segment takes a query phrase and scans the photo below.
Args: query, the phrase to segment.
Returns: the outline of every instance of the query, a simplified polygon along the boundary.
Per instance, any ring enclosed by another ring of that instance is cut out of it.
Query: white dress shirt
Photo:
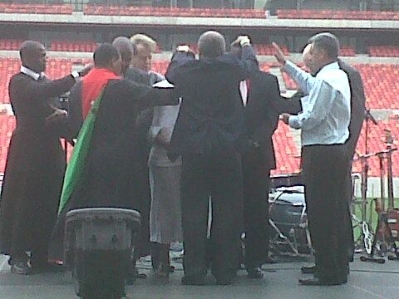
[[[248,94],[248,90],[247,81],[245,80],[241,81],[239,87],[241,96],[244,107],[246,106],[247,102]]]
[[[301,129],[301,136],[302,146],[320,144],[343,144],[349,138],[349,132],[348,128],[350,120],[350,101],[351,93],[348,78],[345,72],[341,70],[336,62],[327,65],[322,68],[315,77],[301,69],[288,60],[283,69],[296,81],[306,96],[301,99],[302,111],[299,115],[289,117],[289,126],[295,129]]]
[[[39,74],[32,70],[24,66],[21,66],[20,71],[20,72],[25,74],[31,77],[35,80],[36,80],[36,81],[45,76],[45,74],[43,72]]]

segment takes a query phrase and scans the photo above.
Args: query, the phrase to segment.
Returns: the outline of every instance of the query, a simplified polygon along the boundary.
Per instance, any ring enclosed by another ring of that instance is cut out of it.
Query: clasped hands
[[[53,109],[55,109],[53,113],[47,117],[46,116],[45,123],[46,125],[50,125],[51,123],[55,123],[63,120],[67,118],[68,114],[67,115],[67,111],[61,109],[55,108]]]

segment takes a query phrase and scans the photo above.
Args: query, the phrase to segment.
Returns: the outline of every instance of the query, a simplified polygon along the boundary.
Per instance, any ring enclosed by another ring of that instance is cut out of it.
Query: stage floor
[[[388,261],[384,264],[365,263],[360,261],[360,255],[357,253],[355,260],[351,265],[351,271],[347,285],[319,287],[297,285],[298,278],[303,277],[300,273],[300,266],[307,264],[305,259],[283,259],[278,263],[270,265],[264,265],[265,277],[259,280],[251,280],[246,277],[245,271],[241,270],[235,284],[231,286],[216,286],[211,275],[206,276],[210,285],[204,286],[182,286],[180,282],[183,273],[180,261],[175,261],[176,271],[170,275],[169,280],[164,280],[153,277],[148,260],[142,260],[139,264],[140,271],[147,273],[148,278],[137,280],[135,284],[126,288],[128,298],[135,299],[153,298],[166,299],[170,298],[177,299],[196,298],[239,299],[251,298],[286,299],[290,298],[301,299],[311,299],[315,298],[326,299],[399,299],[399,261]],[[0,299],[70,299],[75,298],[74,285],[70,273],[46,274],[27,276],[21,276],[12,274],[4,256],[0,256]]]

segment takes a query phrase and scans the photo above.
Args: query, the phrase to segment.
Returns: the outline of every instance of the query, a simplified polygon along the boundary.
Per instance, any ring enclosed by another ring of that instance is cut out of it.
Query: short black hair
[[[114,59],[119,59],[120,55],[118,51],[115,47],[108,43],[103,43],[98,46],[95,51],[93,55],[93,58],[95,67],[106,67],[110,66],[110,65]]]
[[[320,33],[313,36],[308,40],[308,44],[313,44],[315,48],[324,50],[330,58],[335,59],[337,59],[339,54],[340,48],[339,42],[336,36],[328,32],[322,32],[324,33]]]

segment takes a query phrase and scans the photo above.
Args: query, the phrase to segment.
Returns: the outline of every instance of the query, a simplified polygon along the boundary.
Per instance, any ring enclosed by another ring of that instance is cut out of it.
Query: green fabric
[[[90,147],[95,122],[98,109],[100,105],[102,97],[102,92],[94,102],[79,132],[76,143],[74,147],[72,155],[66,169],[59,207],[58,212],[60,214],[66,205],[72,194],[82,177],[84,170],[86,162],[86,158]]]

